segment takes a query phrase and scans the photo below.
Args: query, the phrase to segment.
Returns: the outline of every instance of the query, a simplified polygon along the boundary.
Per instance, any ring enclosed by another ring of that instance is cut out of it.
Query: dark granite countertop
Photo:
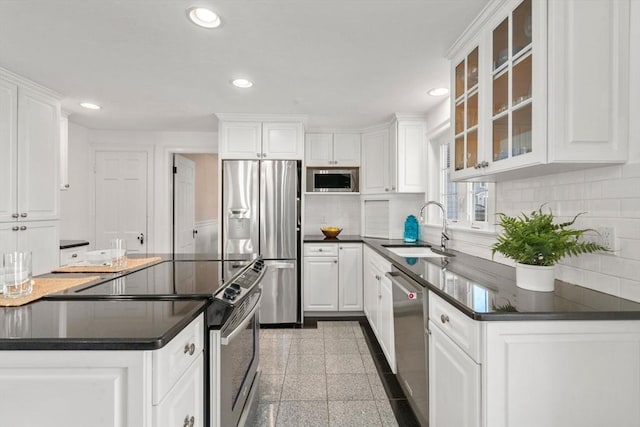
[[[172,300],[155,298],[151,300],[43,300],[23,306],[0,309],[0,350],[154,350],[164,346],[210,305],[210,299],[188,300]]]
[[[68,249],[77,247],[88,246],[89,242],[85,240],[60,240],[60,249]]]
[[[554,292],[538,292],[525,290],[517,287],[515,283],[515,268],[495,262],[455,251],[450,251],[457,256],[448,258],[403,258],[392,253],[382,245],[395,244],[403,244],[402,240],[394,240],[362,238],[363,242],[391,262],[400,270],[453,305],[472,319],[492,321],[518,320],[640,320],[640,304],[632,301],[557,280]]]

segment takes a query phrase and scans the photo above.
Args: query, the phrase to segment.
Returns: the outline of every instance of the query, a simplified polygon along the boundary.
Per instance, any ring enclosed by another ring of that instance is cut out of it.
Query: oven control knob
[[[223,294],[223,296],[224,298],[232,301],[236,298],[237,294],[237,292],[230,288],[226,288]]]

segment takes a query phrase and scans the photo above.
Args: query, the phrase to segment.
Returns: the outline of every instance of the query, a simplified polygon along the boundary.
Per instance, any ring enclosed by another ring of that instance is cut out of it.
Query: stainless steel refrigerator
[[[300,225],[300,163],[294,160],[223,160],[222,165],[222,216],[222,237],[223,259],[227,262],[223,277],[227,278],[247,260],[259,254],[263,257],[267,266],[267,272],[262,280],[263,294],[260,311],[260,323],[266,324],[281,323],[295,323],[299,321],[299,250],[298,246]]]

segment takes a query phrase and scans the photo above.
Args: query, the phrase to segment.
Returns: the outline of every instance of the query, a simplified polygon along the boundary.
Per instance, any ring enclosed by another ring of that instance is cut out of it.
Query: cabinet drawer
[[[80,262],[85,260],[85,255],[87,251],[87,245],[82,247],[78,247],[65,249],[60,249],[60,266],[64,266]]]
[[[454,307],[432,292],[429,292],[429,319],[435,324],[453,341],[475,361],[480,364],[480,323],[466,316]]]
[[[195,361],[176,383],[159,405],[153,407],[153,425],[159,427],[169,427],[186,425],[196,427],[204,427],[204,422],[203,387],[204,383],[203,370],[203,356],[201,352]]]
[[[338,256],[338,243],[316,243],[310,244],[308,243],[304,245],[304,256]]]
[[[204,319],[202,314],[197,318],[164,347],[158,350],[153,352],[152,365],[153,363],[153,404],[158,404],[177,381],[193,362],[203,352],[204,330]]]

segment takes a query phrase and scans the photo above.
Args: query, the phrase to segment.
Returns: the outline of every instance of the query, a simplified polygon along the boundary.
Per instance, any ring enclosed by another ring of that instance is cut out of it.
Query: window
[[[440,190],[439,199],[445,208],[448,222],[464,228],[487,230],[492,228],[494,224],[489,224],[489,217],[492,210],[493,184],[481,182],[453,182],[449,180],[449,173],[451,166],[449,144],[443,142],[439,147],[439,174]]]

